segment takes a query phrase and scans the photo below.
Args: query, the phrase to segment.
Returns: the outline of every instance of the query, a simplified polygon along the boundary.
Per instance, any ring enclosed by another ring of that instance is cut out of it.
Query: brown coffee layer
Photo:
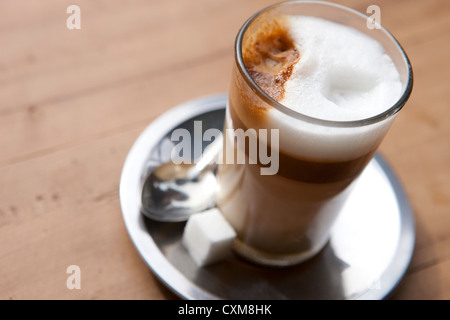
[[[276,174],[289,179],[310,183],[330,183],[347,181],[351,184],[355,177],[359,175],[373,156],[375,151],[369,153],[353,159],[343,161],[339,161],[323,159],[311,159],[303,158],[289,154],[280,149],[279,154],[279,169]],[[233,104],[230,101],[229,108],[234,130],[240,128],[245,131],[248,129],[236,114]],[[249,144],[247,140],[245,146],[245,151],[248,158],[249,153]],[[258,158],[257,165],[268,168],[271,164],[265,165],[260,163]],[[268,149],[269,156],[273,152],[269,142]],[[280,140],[283,139],[283,131],[280,127]],[[258,149],[258,154],[260,154]],[[259,149],[259,141],[258,146]]]
[[[370,160],[374,154],[367,154],[352,160],[335,162],[325,162],[314,160],[302,160],[280,152],[279,167],[278,174],[287,178],[310,183],[327,183],[347,181],[351,183],[355,177],[359,175]]]
[[[281,101],[284,95],[284,85],[291,75],[294,66],[300,58],[300,54],[296,48],[293,40],[288,32],[288,23],[286,17],[281,16],[277,17],[273,17],[268,20],[260,21],[256,27],[257,29],[252,31],[244,43],[242,50],[244,63],[250,75],[257,85],[271,97],[277,101]]]

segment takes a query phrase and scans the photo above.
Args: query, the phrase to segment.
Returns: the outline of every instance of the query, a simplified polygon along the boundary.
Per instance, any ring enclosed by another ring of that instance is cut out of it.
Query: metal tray
[[[173,143],[170,139],[172,131],[181,127],[192,131],[194,121],[203,120],[203,130],[210,128],[222,129],[227,96],[222,94],[202,98],[184,103],[164,113],[145,129],[131,148],[123,168],[120,185],[120,199],[124,222],[134,245],[144,260],[158,278],[182,299],[384,299],[389,295],[403,277],[412,257],[415,239],[414,220],[409,202],[396,176],[381,155],[377,154],[362,174],[335,225],[328,245],[314,258],[297,266],[286,268],[268,268],[252,264],[235,256],[217,264],[201,268],[197,267],[180,242],[185,223],[165,223],[152,221],[144,217],[140,210],[140,191],[145,178],[152,169],[159,164],[170,160],[170,153]]]

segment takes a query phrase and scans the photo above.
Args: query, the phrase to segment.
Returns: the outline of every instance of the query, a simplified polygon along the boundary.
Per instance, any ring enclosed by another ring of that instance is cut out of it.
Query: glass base
[[[248,245],[242,241],[240,239],[236,238],[233,243],[233,250],[240,256],[245,259],[249,261],[263,266],[274,267],[287,267],[296,265],[304,262],[310,259],[320,252],[330,240],[328,236],[323,243],[316,247],[310,250],[298,253],[292,254],[277,254],[264,251],[255,248]]]

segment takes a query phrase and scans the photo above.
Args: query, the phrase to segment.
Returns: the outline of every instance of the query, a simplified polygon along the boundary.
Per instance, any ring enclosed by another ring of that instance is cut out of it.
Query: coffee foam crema
[[[284,95],[278,101],[290,109],[311,117],[327,120],[340,121],[349,121],[365,119],[379,114],[392,107],[401,96],[402,86],[399,73],[391,59],[385,52],[380,43],[359,31],[353,28],[315,17],[297,16],[287,16],[286,28],[299,53],[300,57],[293,66],[290,76],[284,84]],[[283,135],[280,144],[281,151],[302,158],[327,161],[352,159],[368,153],[375,149],[386,132],[394,117],[368,126],[345,128],[319,125],[297,120],[271,107],[266,118],[268,128],[280,129]]]
[[[383,47],[375,40],[360,32],[355,29],[332,22],[313,17],[290,16],[289,31],[301,55],[301,59],[294,65],[294,69],[290,78],[285,84],[285,96],[280,102],[292,109],[310,116],[327,120],[347,121],[368,118],[383,112],[397,101],[401,93],[402,87],[399,74],[391,59],[384,51]]]

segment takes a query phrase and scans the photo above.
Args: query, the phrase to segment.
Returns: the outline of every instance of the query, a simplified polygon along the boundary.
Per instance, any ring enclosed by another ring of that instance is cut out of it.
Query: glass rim
[[[265,91],[260,88],[250,75],[244,63],[242,53],[242,44],[245,33],[252,22],[263,13],[275,8],[295,4],[311,4],[321,6],[327,6],[336,8],[358,16],[367,20],[368,17],[362,13],[346,6],[324,1],[304,0],[293,0],[272,5],[264,8],[257,12],[246,21],[240,29],[236,38],[235,45],[235,57],[239,71],[243,76],[247,83],[261,99],[281,112],[294,118],[315,124],[331,127],[359,127],[380,122],[391,117],[400,111],[406,103],[411,94],[413,85],[413,72],[411,63],[404,49],[397,40],[387,29],[380,25],[380,29],[399,49],[407,68],[407,81],[401,97],[397,100],[395,104],[377,115],[362,119],[341,121],[339,120],[329,120],[313,117],[291,109],[280,103],[268,95]]]

